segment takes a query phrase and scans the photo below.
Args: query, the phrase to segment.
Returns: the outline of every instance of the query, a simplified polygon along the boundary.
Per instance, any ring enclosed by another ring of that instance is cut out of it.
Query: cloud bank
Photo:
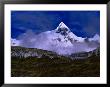
[[[34,33],[32,30],[28,30],[28,31],[18,36],[18,38],[14,39],[15,43],[17,43],[17,45],[24,47],[31,48],[35,48],[47,50],[55,52],[62,55],[69,55],[73,53],[86,51],[86,52],[96,49],[99,45],[99,43],[95,42],[97,41],[83,42],[74,42],[73,44],[65,42],[59,42],[55,40],[52,40],[52,37],[54,37],[53,35],[49,33],[51,31],[48,31],[48,33],[43,32],[39,34]]]

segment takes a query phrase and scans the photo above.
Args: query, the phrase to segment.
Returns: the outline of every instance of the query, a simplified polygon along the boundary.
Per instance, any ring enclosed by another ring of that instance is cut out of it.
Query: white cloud
[[[56,37],[57,39],[57,33],[56,35],[53,31],[51,32],[49,31],[38,34],[35,34],[33,31],[29,30],[27,32],[20,35],[17,39],[17,41],[15,38],[14,42],[15,40],[16,44],[17,45],[30,48],[35,48],[47,50],[56,52],[56,53],[65,55],[66,54],[70,55],[72,53],[84,51],[88,51],[87,52],[92,50],[96,48],[98,45],[95,41],[87,42],[89,43],[85,42],[74,42],[73,44],[68,41],[69,42],[65,42],[63,39],[63,37],[61,37],[62,41],[59,42],[58,40],[54,40]]]

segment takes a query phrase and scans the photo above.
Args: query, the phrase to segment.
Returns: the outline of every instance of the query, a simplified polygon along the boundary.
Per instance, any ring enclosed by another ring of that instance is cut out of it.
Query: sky
[[[38,34],[42,32],[49,31],[47,30],[52,30],[56,29],[60,22],[64,22],[70,29],[72,32],[78,36],[83,37],[92,37],[96,34],[99,34],[100,36],[100,11],[12,11],[11,14],[11,36],[12,38],[16,38],[29,30],[31,30],[35,33]]]

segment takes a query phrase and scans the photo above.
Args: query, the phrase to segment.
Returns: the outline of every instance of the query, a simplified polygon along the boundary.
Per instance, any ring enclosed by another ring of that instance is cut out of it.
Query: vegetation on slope
[[[85,59],[73,60],[69,58],[62,56],[56,56],[55,54],[55,58],[48,58],[48,57],[44,55],[44,56],[41,57],[43,58],[36,58],[38,57],[32,58],[33,57],[25,58],[18,58],[12,57],[11,60],[11,76],[14,77],[99,77],[100,75],[100,57],[94,55],[90,57]]]

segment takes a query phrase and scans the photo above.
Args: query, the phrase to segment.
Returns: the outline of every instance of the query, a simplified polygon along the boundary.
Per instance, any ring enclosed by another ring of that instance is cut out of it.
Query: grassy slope
[[[95,56],[93,56],[91,57],[86,59],[80,60],[73,60],[66,58],[56,58],[52,59],[46,58],[25,58],[27,59],[23,58],[22,59],[18,58],[12,58],[11,67],[12,71],[11,72],[11,76],[14,77],[14,76],[19,77],[58,77],[56,76],[61,77],[84,77],[82,76],[91,77],[95,77],[100,76],[100,58]]]

